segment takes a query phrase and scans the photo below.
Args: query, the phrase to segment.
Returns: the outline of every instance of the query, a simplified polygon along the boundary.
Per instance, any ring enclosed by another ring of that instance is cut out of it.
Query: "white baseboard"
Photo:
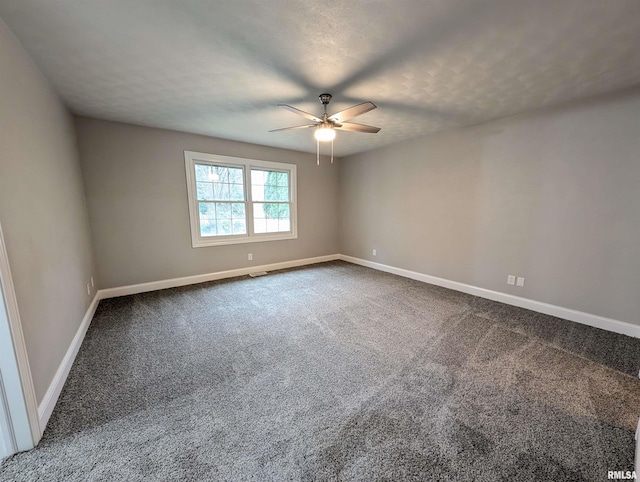
[[[163,280],[138,284],[100,290],[98,292],[99,299],[104,299],[176,287],[235,277],[244,276],[254,272],[278,270],[336,260],[340,258],[340,254],[334,254],[311,258],[301,259],[270,264],[254,266],[243,268],[217,272],[191,276]]]
[[[41,434],[43,433],[56,404],[69,373],[95,312],[100,298],[96,293],[64,357],[43,399],[38,408],[38,415]]]
[[[530,310],[617,333],[640,338],[640,325],[625,322],[567,308],[478,287],[405,269],[395,267],[345,255],[340,255],[339,259],[352,263],[416,280],[443,287]]]

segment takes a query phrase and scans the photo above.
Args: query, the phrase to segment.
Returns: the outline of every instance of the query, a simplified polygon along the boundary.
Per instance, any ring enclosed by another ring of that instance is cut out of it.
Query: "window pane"
[[[243,173],[243,169],[239,168],[228,168],[229,180],[230,183],[234,183],[243,185],[244,183]]]
[[[232,226],[233,234],[246,234],[246,223],[245,219],[233,219],[232,222]]]
[[[215,203],[201,202],[197,204],[199,204],[199,214],[201,220],[206,219],[215,219]]]
[[[278,174],[280,173],[273,171],[265,171],[265,185],[275,187],[277,184]]]
[[[244,180],[243,169],[239,168],[220,166],[205,164],[195,164],[196,187],[198,200],[241,201],[245,200]]]
[[[216,234],[216,225],[215,220],[202,220],[201,218],[200,225],[200,232],[201,236],[215,236]]]
[[[254,201],[258,201],[260,202],[265,200],[265,187],[264,185],[260,185],[252,184],[252,200]]]
[[[217,228],[217,234],[220,235],[228,235],[232,234],[231,224],[231,220],[229,219],[227,220],[218,220],[216,224]]]
[[[264,185],[265,183],[265,171],[261,170],[253,169],[251,171],[251,183],[257,185]]]
[[[266,219],[255,219],[254,217],[254,232],[257,233],[266,233],[267,231],[267,223]]]
[[[222,166],[212,166],[212,172],[211,176],[210,181],[215,182],[229,183],[229,168]]]
[[[266,200],[274,201],[289,202],[289,192],[287,187],[281,187],[268,187],[269,191],[268,193],[269,197]]]
[[[280,204],[279,215],[279,219],[290,219],[290,204],[286,203],[288,204]]]
[[[278,172],[277,175],[277,185],[281,187],[288,187],[288,178],[289,174],[284,172]]]
[[[215,203],[216,205],[216,217],[218,220],[225,219],[231,219],[232,215],[231,214],[231,206],[233,206],[229,203]]]
[[[252,181],[252,200],[257,202],[270,201],[289,202],[289,173],[285,172],[265,170],[252,169],[251,173]]]
[[[265,204],[260,203],[254,203],[253,206],[253,215],[254,219],[262,218],[263,220],[266,216],[263,208]]]
[[[195,164],[195,169],[196,181],[203,182],[228,182],[229,176],[229,168],[222,166],[218,166],[207,164]]]
[[[251,185],[252,199],[254,201],[265,201],[265,179],[266,171],[262,170],[252,169],[251,174],[252,187]]]
[[[277,187],[276,185],[266,185],[264,189],[264,201],[277,201],[288,202],[288,189],[286,188]]]
[[[210,166],[201,164],[196,164],[195,169],[196,181],[201,181],[210,182],[209,176],[210,170]]]
[[[234,183],[229,185],[230,189],[230,195],[229,199],[235,201],[240,200],[244,201],[244,193],[243,184]]]
[[[211,183],[205,182],[197,182],[197,200],[213,200],[214,198],[213,191],[213,187]]]
[[[198,203],[201,236],[221,236],[235,234],[247,234],[246,221],[245,203],[202,202]]]
[[[232,206],[232,217],[235,218],[239,218],[244,219],[246,218],[245,213],[245,207],[244,203],[233,203]]]
[[[228,183],[221,183],[215,182],[217,183],[213,183],[213,187],[214,197],[215,200],[230,200],[230,188]]]
[[[285,203],[266,203],[262,205],[266,218],[271,219],[285,218],[289,219],[289,205]]]
[[[253,207],[254,217],[254,231],[257,233],[266,233],[290,231],[290,208],[288,203],[254,203]]]
[[[286,232],[291,231],[290,223],[290,219],[286,218],[288,219],[279,219],[278,221],[279,231],[281,232],[285,231]]]

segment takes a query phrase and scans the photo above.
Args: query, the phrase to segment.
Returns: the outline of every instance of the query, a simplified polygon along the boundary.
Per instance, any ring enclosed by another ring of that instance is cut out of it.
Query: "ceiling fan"
[[[333,141],[336,135],[336,130],[349,131],[367,133],[377,133],[381,128],[372,126],[350,122],[351,119],[377,108],[377,106],[371,102],[365,102],[348,108],[333,115],[329,116],[327,112],[327,107],[332,98],[332,94],[324,93],[319,95],[319,99],[324,107],[324,113],[319,117],[286,104],[278,104],[279,107],[283,107],[288,110],[314,122],[313,124],[302,125],[271,130],[270,132],[309,128],[316,127],[314,135],[317,141],[317,162],[319,165],[319,143],[322,141],[331,141],[332,147],[331,162],[333,162]]]

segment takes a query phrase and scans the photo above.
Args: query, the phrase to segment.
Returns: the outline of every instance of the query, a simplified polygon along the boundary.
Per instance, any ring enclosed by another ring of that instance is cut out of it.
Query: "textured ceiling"
[[[353,120],[383,128],[378,135],[339,131],[335,146],[337,155],[346,155],[455,126],[472,124],[548,105],[640,84],[640,3],[636,0],[351,0],[347,1],[225,0],[206,1],[149,0],[0,0],[0,14],[75,114],[167,128],[311,152],[316,148],[309,130],[268,133],[269,129],[304,124],[305,120],[275,105],[284,102],[318,115],[322,110],[316,96],[325,90],[334,95],[330,113],[370,99],[379,108]]]

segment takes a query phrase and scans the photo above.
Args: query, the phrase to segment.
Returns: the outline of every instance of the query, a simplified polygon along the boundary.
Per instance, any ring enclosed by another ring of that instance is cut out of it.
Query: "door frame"
[[[39,441],[42,434],[39,422],[36,397],[31,374],[14,285],[12,279],[7,250],[1,224],[0,225],[0,431],[5,453],[1,456],[7,456],[19,451],[32,449]]]

